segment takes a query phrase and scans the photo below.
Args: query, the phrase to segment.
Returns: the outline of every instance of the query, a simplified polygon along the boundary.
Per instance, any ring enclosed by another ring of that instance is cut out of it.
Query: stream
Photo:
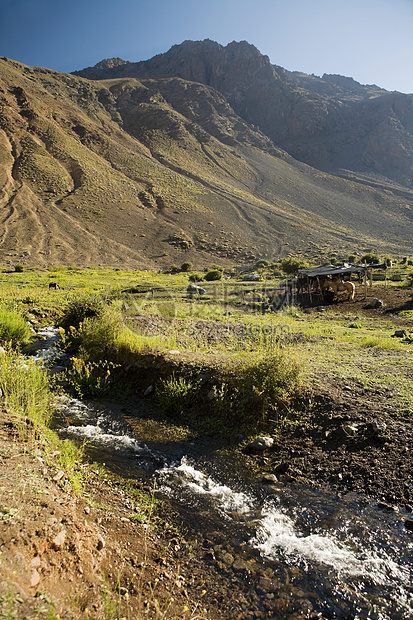
[[[413,535],[403,525],[404,511],[386,512],[366,497],[352,493],[339,497],[291,482],[272,486],[244,479],[225,459],[216,447],[205,437],[165,441],[140,441],[138,432],[146,424],[153,423],[150,401],[137,399],[133,406],[124,408],[118,402],[86,402],[65,396],[57,399],[57,417],[62,435],[87,443],[87,449],[94,460],[101,462],[117,474],[153,485],[158,497],[169,499],[179,511],[186,522],[207,541],[205,552],[218,571],[234,575],[234,582],[241,583],[246,593],[254,592],[254,609],[258,609],[256,600],[265,601],[274,617],[284,618],[281,607],[277,608],[274,602],[282,600],[295,601],[305,617],[313,610],[321,612],[323,618],[395,620],[413,618]],[[44,334],[48,344],[35,354],[38,359],[50,361],[57,336],[51,331]],[[58,357],[54,363],[63,363]]]

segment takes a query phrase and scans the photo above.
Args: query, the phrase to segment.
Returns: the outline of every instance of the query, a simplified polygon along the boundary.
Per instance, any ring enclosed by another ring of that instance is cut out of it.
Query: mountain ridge
[[[177,76],[156,77],[146,68],[145,78],[125,75],[137,67],[121,58],[98,62],[99,80],[27,66],[4,58],[0,60],[0,206],[1,212],[0,261],[7,265],[103,265],[161,269],[190,260],[199,268],[218,261],[225,265],[240,264],[262,258],[274,259],[297,253],[319,261],[333,252],[341,256],[368,248],[387,253],[408,254],[413,242],[412,219],[413,190],[407,185],[371,170],[328,171],[297,159],[256,124],[250,122],[233,107],[228,97],[216,88],[215,70],[227,66],[221,57],[209,70],[210,85]],[[256,75],[265,95],[267,86],[263,75],[275,76],[268,60],[247,43],[230,45],[230,51],[244,77],[244,82],[237,82],[235,70],[221,76],[235,99],[245,86],[245,75]],[[309,91],[297,85],[289,73],[279,67],[272,83],[288,98],[293,84],[292,102],[302,102]],[[192,65],[184,71],[204,71],[206,67],[192,54]],[[328,96],[310,95],[310,107]],[[205,56],[221,47],[211,42],[204,51]],[[354,103],[354,92],[348,92],[349,105]],[[249,101],[240,99],[240,109]],[[264,70],[256,72],[257,62]]]
[[[270,63],[268,56],[262,55],[256,47],[244,41],[238,43],[234,41],[224,47],[210,40],[193,42],[186,41],[146,61],[119,65],[102,72],[101,77],[167,78],[174,77],[205,84],[214,88],[224,95],[236,113],[248,123],[255,125],[279,147],[297,159],[324,171],[345,175],[347,170],[358,173],[378,175],[413,188],[413,95],[387,91],[374,85],[362,85],[351,78],[333,75],[319,78],[291,72]],[[75,72],[88,78],[93,75],[93,69]],[[390,145],[392,150],[390,158],[387,151]]]

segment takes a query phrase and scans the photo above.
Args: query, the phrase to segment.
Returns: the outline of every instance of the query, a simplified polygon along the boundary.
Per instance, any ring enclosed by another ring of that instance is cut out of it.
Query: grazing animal
[[[50,282],[49,285],[49,290],[53,289],[55,290],[59,290],[59,288],[58,284],[54,282]]]
[[[330,284],[330,286],[336,295],[340,293],[347,293],[348,297],[348,300],[354,300],[355,294],[355,286],[353,282],[340,280],[336,279],[333,279]]]

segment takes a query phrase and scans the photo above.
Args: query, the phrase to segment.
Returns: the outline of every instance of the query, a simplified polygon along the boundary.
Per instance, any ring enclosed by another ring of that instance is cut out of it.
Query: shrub
[[[204,279],[207,281],[218,281],[222,279],[223,275],[223,271],[216,269],[211,269],[205,274]]]
[[[16,264],[15,267],[15,272],[20,273],[22,273],[24,270],[24,265],[20,264]]]
[[[86,317],[76,328],[71,325],[65,329],[61,330],[62,342],[62,348],[69,353],[74,354],[78,353],[85,359],[96,361],[107,358],[110,353],[113,353],[114,343],[117,335],[124,327],[122,319],[119,312],[107,307],[103,307],[102,312],[97,315],[90,317]]]
[[[189,261],[185,261],[187,262],[182,263],[181,267],[181,271],[184,272],[188,272],[192,270],[193,268],[193,263]]]
[[[249,364],[244,365],[236,369],[236,374],[240,383],[238,390],[247,412],[258,412],[264,421],[270,413],[276,420],[284,417],[289,405],[301,382],[302,370],[301,364],[294,358],[289,356],[283,350],[279,349],[271,352],[271,354]]]
[[[22,316],[15,312],[9,311],[4,309],[0,309],[0,344],[10,343],[11,347],[24,346],[30,341],[31,334],[29,326],[26,320]]]
[[[88,318],[97,317],[102,315],[105,307],[105,304],[99,296],[93,295],[80,295],[72,299],[67,306],[59,323],[59,325],[66,331],[71,327],[78,328],[83,321]]]
[[[281,260],[280,265],[281,269],[284,273],[289,275],[296,273],[300,269],[305,269],[310,266],[308,262],[302,259],[294,257],[289,257],[291,258],[286,258]]]
[[[198,392],[199,388],[198,384],[181,376],[177,378],[174,374],[168,379],[163,381],[160,387],[157,391],[157,399],[161,408],[167,413],[176,414],[180,413],[184,407],[190,404]]]
[[[194,273],[189,276],[189,281],[192,282],[202,282],[204,279],[204,274]]]
[[[35,432],[37,426],[47,424],[51,416],[52,411],[48,377],[44,369],[31,358],[20,355],[16,355],[14,351],[8,350],[0,359],[0,386],[4,397],[5,405],[9,413],[23,420],[21,429],[24,433]],[[30,420],[30,424],[26,424],[26,420]]]
[[[360,259],[360,263],[375,264],[379,264],[380,262],[380,257],[376,254],[372,252],[371,252],[364,254]]]
[[[224,270],[225,269],[221,266],[217,264],[212,264],[210,267],[205,270],[205,271],[216,270],[223,272]]]
[[[67,373],[68,381],[77,394],[81,398],[98,398],[104,396],[109,392],[111,385],[111,371],[114,367],[114,364],[107,362],[100,363],[94,362],[87,362],[78,358],[71,358],[71,367]]]

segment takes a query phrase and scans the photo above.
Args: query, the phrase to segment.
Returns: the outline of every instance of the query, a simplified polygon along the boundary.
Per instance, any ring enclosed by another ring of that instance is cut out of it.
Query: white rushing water
[[[41,347],[37,350],[34,356],[35,360],[43,362],[54,361],[61,356],[61,352],[59,350],[57,346],[58,341],[60,340],[60,336],[58,328],[51,326],[47,326],[39,329],[37,333],[44,339]]]
[[[230,487],[220,484],[191,465],[184,456],[179,465],[165,468],[161,470],[159,478],[160,482],[159,491],[169,495],[173,494],[176,495],[177,489],[185,487],[190,492],[191,496],[196,496],[210,499],[214,504],[216,509],[221,515],[229,517],[230,513],[246,514],[252,510],[253,506],[252,498],[249,498],[245,493],[233,491]]]
[[[294,522],[291,518],[270,505],[263,509],[260,525],[257,529],[256,535],[250,542],[255,548],[259,549],[262,555],[268,558],[278,558],[281,550],[285,557],[292,560],[298,557],[305,561],[310,561],[333,567],[338,575],[356,576],[370,578],[374,583],[386,585],[395,580],[406,585],[410,585],[411,574],[408,568],[402,566],[395,561],[383,549],[379,552],[366,545],[367,541],[358,540],[349,535],[347,544],[337,539],[334,532],[316,533],[305,535],[298,534]]]
[[[257,500],[245,493],[232,490],[229,486],[221,484],[197,469],[184,457],[180,464],[164,468],[160,473],[160,491],[172,497],[182,497],[184,487],[192,498],[203,500],[207,497],[217,511],[227,519],[231,519],[235,513],[244,515],[244,520],[254,525],[256,534],[247,541],[265,558],[278,560],[282,557],[288,562],[297,564],[297,559],[305,568],[314,563],[333,568],[337,577],[354,577],[367,578],[374,583],[384,585],[396,582],[409,587],[411,583],[411,570],[400,564],[386,551],[374,547],[375,533],[370,534],[370,541],[358,539],[351,532],[343,536],[344,522],[339,537],[336,531],[315,532],[304,535],[297,530],[295,519],[273,501],[266,501],[257,514]]]
[[[64,430],[67,435],[74,436],[86,443],[90,443],[117,451],[121,450],[138,454],[149,452],[147,446],[143,443],[123,432],[116,430],[116,423],[111,422],[115,429],[107,429],[109,419],[107,415],[75,398],[71,398],[64,396],[58,398],[55,404],[56,408],[60,415],[64,415],[69,419],[76,418],[77,425],[68,425]]]
[[[89,441],[101,446],[109,447],[115,450],[124,450],[133,452],[138,454],[147,450],[146,446],[140,442],[126,435],[120,435],[112,433],[108,433],[103,431],[97,426],[89,424],[85,426],[70,426],[64,430],[65,432],[70,435],[82,438],[85,442]]]

